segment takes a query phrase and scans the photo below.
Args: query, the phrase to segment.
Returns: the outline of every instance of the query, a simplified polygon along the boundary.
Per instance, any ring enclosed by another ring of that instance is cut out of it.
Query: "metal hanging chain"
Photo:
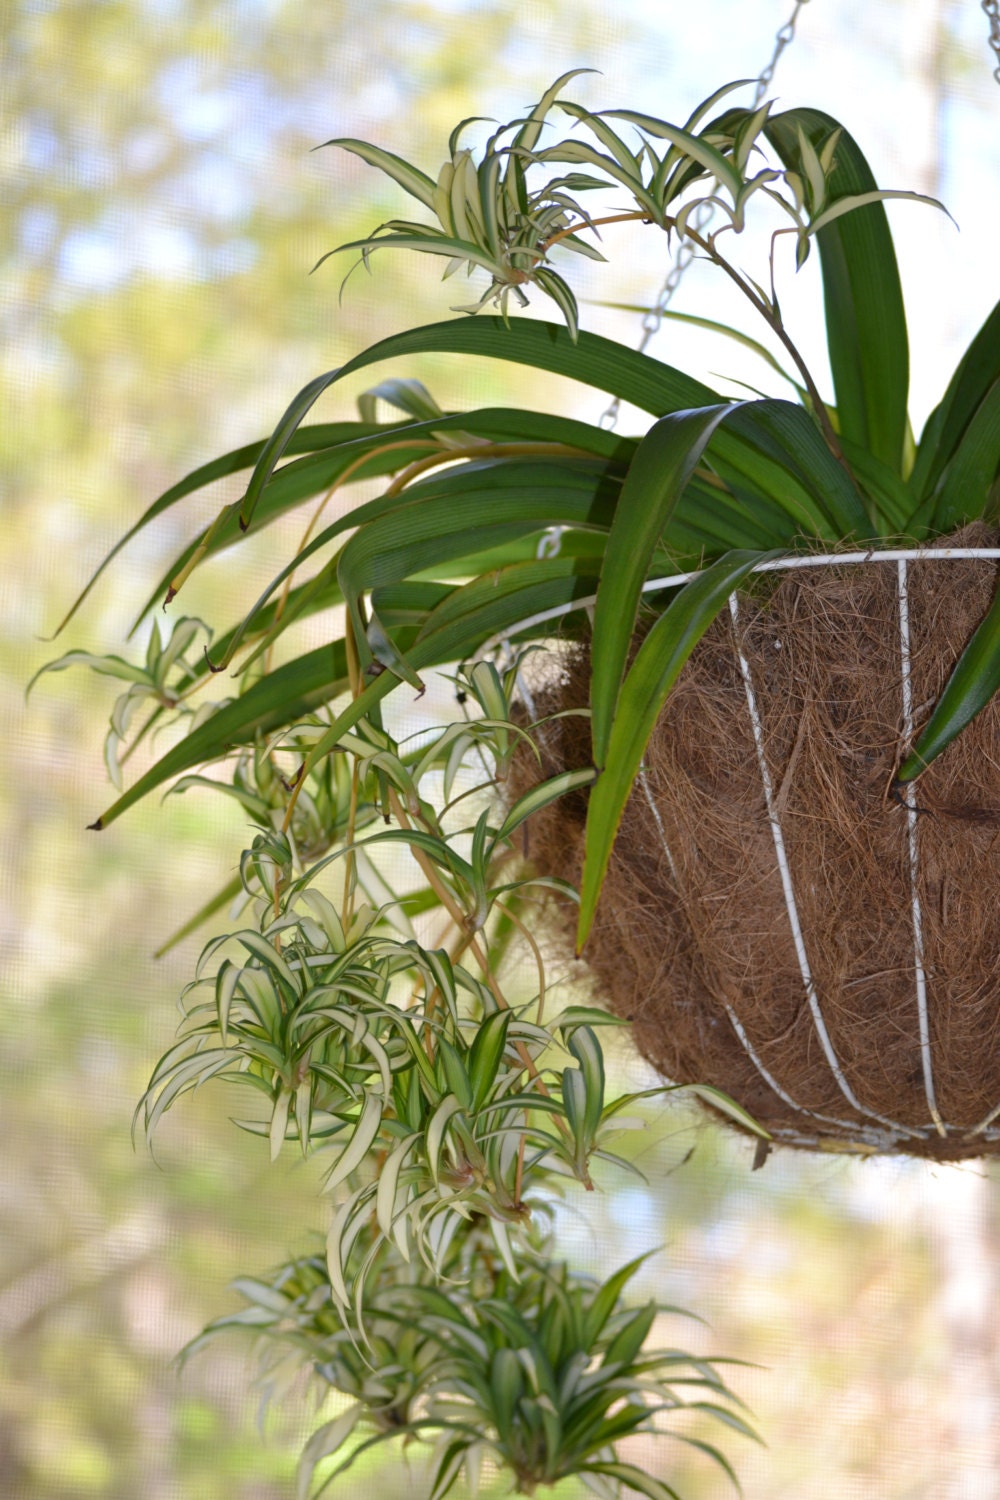
[[[652,306],[642,317],[642,335],[637,347],[639,352],[645,352],[650,342],[659,331],[669,304],[686,270],[697,254],[693,241],[682,238],[672,264]],[[796,0],[789,18],[776,33],[771,57],[757,78],[752,108],[757,108],[762,101],[773,79],[776,67],[785,49],[794,38],[799,13],[808,0]],[[714,216],[715,206],[704,201],[692,216],[692,228],[701,235]],[[616,426],[620,409],[620,399],[615,398],[600,417],[600,426],[611,430]],[[1000,0],[983,0],[984,9],[990,6],[996,11]]]
[[[1000,85],[1000,0],[981,0],[982,9],[988,18],[989,24],[989,43],[998,60],[998,64],[993,70],[993,76]]]

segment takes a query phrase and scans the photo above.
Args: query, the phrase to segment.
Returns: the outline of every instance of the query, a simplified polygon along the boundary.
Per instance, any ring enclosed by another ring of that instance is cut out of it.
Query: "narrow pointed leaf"
[[[503,1057],[511,1015],[511,1011],[498,1011],[484,1019],[480,1025],[470,1051],[468,1063],[468,1074],[472,1092],[471,1105],[473,1112],[478,1112],[484,1105],[492,1089]]]
[[[127,809],[165,781],[222,754],[235,745],[252,742],[258,732],[265,735],[295,719],[302,718],[343,691],[348,684],[342,641],[319,648],[270,673],[237,699],[224,706],[172,748],[91,826],[104,829]]]
[[[400,1175],[407,1157],[416,1143],[414,1137],[408,1137],[400,1142],[389,1154],[380,1172],[375,1202],[376,1216],[380,1229],[387,1238],[393,1234],[396,1201]]]
[[[906,443],[909,371],[907,331],[896,259],[884,207],[875,201],[827,224],[816,234],[822,269],[828,346],[835,390],[839,428],[848,439],[866,448],[896,472],[902,474]],[[832,117],[814,109],[797,109],[770,116],[763,129],[787,167],[800,168],[799,129],[818,148],[839,125]],[[828,202],[878,189],[869,165],[849,133],[842,130],[835,152],[835,165],[827,180]]]
[[[703,1084],[687,1085],[686,1092],[693,1094],[717,1111],[723,1114],[748,1131],[764,1139],[771,1139],[770,1133],[728,1095],[712,1086]]]
[[[272,1162],[276,1161],[285,1139],[288,1118],[293,1095],[291,1090],[286,1087],[281,1087],[273,1108],[269,1132],[270,1158]]]
[[[262,490],[280,457],[286,450],[292,437],[299,428],[305,416],[322,393],[337,380],[340,372],[333,370],[316,377],[299,392],[287,408],[277,428],[265,445],[256,465],[239,511],[239,524],[244,531],[248,528]]]
[[[591,784],[597,775],[593,767],[580,770],[562,773],[539,784],[518,799],[510,809],[495,837],[495,844],[499,845],[513,833],[528,817],[572,791]]]
[[[353,154],[385,173],[428,208],[433,210],[435,183],[426,173],[393,153],[354,138],[333,138],[312,149],[322,149],[328,146],[336,146]]]
[[[639,445],[621,493],[604,556],[595,609],[591,693],[593,749],[596,766],[604,767],[621,683],[636,618],[641,591],[651,557],[684,488],[715,429],[728,414],[736,409],[736,404],[722,404],[662,416]]]
[[[647,1500],[680,1500],[678,1493],[663,1481],[655,1478],[631,1464],[614,1461],[607,1462],[594,1462],[581,1466],[580,1472],[584,1474],[589,1473],[608,1477],[620,1485],[624,1485],[647,1497]]]
[[[443,1098],[432,1116],[427,1128],[426,1143],[427,1159],[435,1185],[439,1183],[441,1163],[441,1154],[448,1126],[453,1116],[462,1111],[462,1104],[455,1094],[448,1094]]]
[[[983,709],[1000,687],[1000,590],[998,590],[988,612],[963,651],[926,725],[897,772],[896,783],[901,785],[914,781],[948,746],[968,723]]]
[[[617,830],[651,733],[664,702],[692,650],[731,594],[757,563],[774,554],[731,552],[686,584],[645,638],[621,691],[609,738],[606,765],[590,793],[577,946],[582,947],[589,932]]]
[[[912,485],[918,497],[928,493],[937,485],[941,472],[954,453],[968,424],[991,388],[1000,376],[1000,301],[990,313],[955,370],[944,398],[929,418],[919,444],[912,476]]]
[[[315,1469],[322,1460],[337,1452],[351,1435],[365,1411],[364,1403],[358,1401],[337,1417],[324,1424],[312,1435],[303,1450],[296,1470],[296,1500],[307,1500]]]
[[[350,1141],[339,1155],[324,1182],[324,1191],[331,1192],[350,1176],[352,1172],[358,1169],[369,1153],[378,1131],[382,1118],[383,1101],[374,1090],[366,1093],[363,1107]]]
[[[676,147],[729,190],[734,199],[738,197],[742,183],[740,175],[729,159],[706,140],[688,131],[651,116],[631,110],[610,110],[605,112],[608,117],[625,119],[643,131],[655,137],[669,140]]]
[[[970,420],[954,453],[943,472],[936,495],[932,528],[934,532],[947,533],[972,520],[981,519],[991,502],[991,492],[1000,472],[1000,377],[990,388]]]

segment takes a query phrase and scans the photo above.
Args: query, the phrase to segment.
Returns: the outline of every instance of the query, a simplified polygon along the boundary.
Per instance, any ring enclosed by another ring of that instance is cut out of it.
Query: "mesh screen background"
[[[197,793],[137,812],[99,838],[84,828],[108,798],[99,749],[113,690],[79,671],[42,681],[24,705],[30,674],[64,648],[116,651],[165,560],[229,490],[154,528],[125,555],[57,646],[44,640],[100,558],[155,494],[201,460],[268,431],[294,389],[383,332],[444,315],[454,296],[418,267],[385,265],[337,299],[338,269],[306,274],[321,253],[399,208],[358,162],[309,149],[337,133],[370,138],[434,167],[446,133],[463,114],[511,115],[569,66],[592,64],[604,73],[584,86],[593,104],[624,102],[677,119],[720,82],[755,71],[791,6],[779,4],[424,3],[302,5],[294,0],[21,1],[3,10],[3,494],[0,935],[0,1223],[0,1493],[14,1500],[276,1500],[293,1494],[296,1452],[318,1418],[301,1393],[274,1407],[258,1435],[248,1348],[233,1341],[177,1370],[174,1354],[209,1318],[235,1304],[226,1282],[275,1263],[325,1227],[314,1172],[283,1162],[268,1170],[257,1146],[229,1126],[227,1101],[207,1095],[170,1115],[153,1158],[128,1140],[133,1106],[177,1022],[173,1003],[199,947],[197,938],[155,964],[149,954],[234,867],[245,835],[224,800]],[[559,1228],[568,1256],[605,1272],[636,1251],[662,1245],[638,1289],[701,1313],[709,1329],[672,1324],[665,1337],[759,1363],[735,1377],[770,1447],[731,1447],[749,1500],[1000,1496],[1000,1346],[995,1185],[981,1171],[775,1156],[751,1179],[746,1150],[668,1112],[643,1156],[650,1183],[568,1201]],[[775,82],[783,103],[812,102],[843,119],[868,153],[880,182],[941,195],[962,228],[909,204],[891,210],[915,326],[913,411],[919,428],[953,362],[994,301],[1000,93],[990,76],[985,20],[975,0],[810,0]],[[189,611],[234,610],[269,578],[270,542],[235,570],[220,565],[193,589]],[[663,275],[656,251],[643,244],[582,287],[592,297],[650,298]],[[358,1498],[424,1494],[414,1452],[359,1468],[342,1486]],[[694,1500],[729,1492],[703,1465],[651,1444],[643,1457]],[[655,347],[695,373],[741,369],[721,350],[675,334]],[[786,315],[800,318],[808,354],[815,309],[807,285],[789,287]],[[446,401],[482,396],[455,369],[438,371],[433,389]],[[630,337],[627,318],[590,308],[588,324]],[[596,419],[601,402],[560,390],[563,409]],[[704,275],[696,265],[675,305],[696,311]],[[642,1080],[640,1064],[622,1052],[621,1079]]]

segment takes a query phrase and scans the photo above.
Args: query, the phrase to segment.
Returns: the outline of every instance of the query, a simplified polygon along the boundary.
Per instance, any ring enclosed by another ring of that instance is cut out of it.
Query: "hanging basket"
[[[733,600],[695,651],[662,713],[624,817],[585,959],[606,1005],[631,1022],[637,1047],[670,1082],[710,1082],[734,1097],[782,1142],[803,1148],[915,1154],[944,1160],[1000,1153],[1000,707],[995,700],[920,779],[905,805],[890,797],[893,773],[991,599],[997,582],[997,535],[980,525],[955,535],[949,547],[785,561]],[[531,826],[528,857],[540,871],[580,875],[586,805],[584,795],[554,805]],[[544,775],[589,761],[588,721],[572,715],[546,725],[541,743]],[[563,682],[545,688],[535,704],[538,714],[587,703],[588,653],[578,648],[567,655]],[[575,927],[575,910],[558,919],[567,944]]]

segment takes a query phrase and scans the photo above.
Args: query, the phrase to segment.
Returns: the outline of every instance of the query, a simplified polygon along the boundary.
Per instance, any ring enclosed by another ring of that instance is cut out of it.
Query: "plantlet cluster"
[[[644,1095],[607,1096],[599,1028],[614,1022],[606,1013],[577,1006],[546,1016],[545,965],[531,932],[534,883],[512,870],[515,836],[531,813],[593,779],[590,771],[560,774],[504,808],[494,794],[515,747],[531,737],[510,720],[519,662],[502,673],[483,660],[457,678],[462,717],[401,747],[384,729],[363,719],[333,759],[351,767],[321,857],[304,858],[294,837],[292,811],[308,788],[272,778],[284,791],[287,829],[263,827],[241,860],[244,926],[209,941],[184,996],[181,1037],[157,1064],[139,1110],[148,1138],[177,1099],[215,1078],[252,1090],[236,1124],[268,1139],[272,1160],[289,1140],[320,1159],[332,1210],[325,1257],[294,1261],[267,1283],[240,1281],[249,1308],[212,1326],[264,1330],[282,1358],[295,1349],[324,1383],[353,1398],[352,1407],[320,1428],[302,1458],[302,1493],[316,1465],[371,1428],[335,1473],[370,1446],[394,1437],[434,1438],[430,1493],[443,1496],[462,1472],[473,1481],[485,1454],[510,1472],[522,1493],[577,1472],[610,1497],[622,1481],[659,1500],[673,1491],[617,1457],[615,1442],[684,1405],[677,1387],[706,1387],[716,1400],[686,1403],[750,1433],[713,1365],[642,1349],[657,1308],[627,1309],[621,1296],[635,1263],[603,1285],[569,1276],[542,1225],[554,1199],[567,1179],[591,1188],[595,1160],[636,1169],[609,1148],[636,1120],[625,1115]],[[428,884],[377,907],[373,883],[379,847],[403,843]],[[537,989],[508,998],[509,948],[528,944]],[[448,936],[439,947],[420,940],[415,929],[433,922]],[[299,750],[323,725],[297,724],[290,743]],[[705,1088],[704,1097],[746,1121],[724,1096]],[[687,1437],[728,1469],[715,1446]],[[320,889],[332,876],[338,902]],[[245,783],[246,756],[235,769]]]
[[[675,1348],[646,1347],[657,1320],[679,1310],[654,1303],[628,1307],[623,1296],[642,1259],[632,1261],[603,1283],[569,1271],[555,1256],[551,1235],[535,1231],[521,1252],[516,1280],[500,1263],[480,1220],[450,1244],[438,1283],[421,1262],[405,1262],[394,1247],[382,1246],[369,1273],[364,1325],[345,1318],[329,1282],[328,1266],[320,1255],[292,1260],[265,1280],[242,1278],[234,1285],[247,1305],[211,1325],[187,1351],[188,1355],[219,1334],[240,1329],[262,1344],[260,1382],[267,1397],[287,1392],[306,1369],[321,1393],[333,1388],[350,1401],[344,1410],[317,1429],[304,1450],[299,1469],[299,1495],[306,1496],[320,1464],[336,1455],[317,1494],[371,1449],[392,1440],[430,1442],[429,1496],[437,1500],[462,1476],[473,1494],[490,1466],[510,1475],[518,1493],[529,1494],[571,1476],[581,1477],[593,1493],[611,1500],[625,1487],[656,1500],[677,1500],[672,1485],[615,1456],[618,1443],[632,1435],[658,1430],[710,1458],[736,1483],[732,1467],[716,1445],[663,1425],[662,1417],[694,1412],[750,1439],[756,1436],[718,1370],[719,1361],[699,1360]],[[341,1453],[351,1437],[360,1438],[344,1458]],[[356,1253],[371,1254],[366,1239]]]

